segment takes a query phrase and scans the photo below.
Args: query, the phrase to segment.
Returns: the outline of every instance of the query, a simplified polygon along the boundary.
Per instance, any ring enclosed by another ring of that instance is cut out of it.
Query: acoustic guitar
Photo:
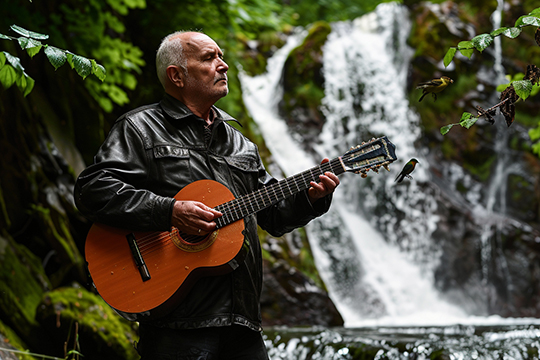
[[[341,156],[248,194],[237,198],[224,185],[212,180],[199,180],[183,188],[174,198],[181,201],[199,201],[221,212],[223,216],[215,220],[217,226],[213,232],[204,236],[185,235],[173,226],[172,231],[160,232],[134,232],[97,223],[93,224],[87,236],[85,250],[88,269],[96,290],[104,300],[124,318],[134,321],[156,319],[167,314],[182,300],[196,281],[203,276],[225,274],[238,267],[247,253],[243,234],[245,217],[264,209],[294,194],[309,189],[311,181],[318,182],[319,175],[329,172],[339,175],[345,172],[360,173],[364,178],[369,170],[377,171],[381,167],[388,169],[387,165],[396,160],[395,147],[385,136],[362,144],[353,148]]]

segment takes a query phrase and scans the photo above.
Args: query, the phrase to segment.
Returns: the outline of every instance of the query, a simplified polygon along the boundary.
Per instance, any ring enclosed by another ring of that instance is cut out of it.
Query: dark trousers
[[[246,327],[238,325],[219,327],[183,330],[166,329],[140,324],[139,331],[140,339],[137,345],[137,350],[141,356],[141,360],[264,360],[268,360],[267,351],[261,334]]]

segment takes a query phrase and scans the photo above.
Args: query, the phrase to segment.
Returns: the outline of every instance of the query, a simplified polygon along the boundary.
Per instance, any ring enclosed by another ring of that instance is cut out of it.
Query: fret
[[[264,188],[264,191],[267,196],[268,196],[269,204],[270,206],[272,203],[272,201],[268,191],[268,188]]]
[[[236,199],[230,202],[233,204],[232,211],[233,209],[233,215],[237,218],[239,219],[240,218],[238,212],[237,213],[238,205],[237,207],[238,201],[238,199]]]
[[[279,190],[281,191],[282,197],[283,199],[287,197],[286,196],[284,192],[283,184],[283,180],[281,180],[278,182],[279,186]]]
[[[266,202],[265,204],[264,196],[261,194],[263,193],[259,194],[261,200],[264,208],[265,206],[266,208]],[[259,193],[259,192],[260,191],[256,192]]]
[[[273,184],[272,189],[274,193],[274,198],[276,199],[271,202],[274,203],[279,198],[276,192],[276,185],[274,185]]]
[[[302,191],[301,190],[298,183],[297,178],[298,176],[296,175],[294,176],[293,177],[294,183],[296,186],[297,193],[298,192]]]
[[[251,205],[252,213],[255,213],[257,211],[254,206],[253,201],[252,201],[247,202]],[[251,196],[252,195],[248,196],[251,197]]]
[[[289,195],[286,197],[291,196],[293,195],[293,193],[290,188],[289,184],[289,180],[286,180],[285,183],[289,192]]]
[[[240,198],[238,198],[237,205],[238,203],[237,211],[238,209],[238,214],[240,217],[238,218],[243,218],[244,216],[244,211],[241,209],[244,208],[247,210],[245,212],[247,216],[248,211],[245,203],[245,198],[243,197]]]

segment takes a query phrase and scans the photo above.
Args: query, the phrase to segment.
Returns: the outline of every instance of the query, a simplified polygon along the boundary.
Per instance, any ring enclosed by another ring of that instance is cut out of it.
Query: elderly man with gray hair
[[[165,90],[164,98],[158,103],[137,108],[121,116],[115,123],[91,165],[80,174],[75,187],[75,201],[81,212],[92,221],[114,227],[142,232],[177,230],[179,234],[173,244],[159,251],[175,251],[192,243],[196,255],[200,243],[209,242],[207,246],[219,257],[220,245],[233,240],[220,238],[230,224],[218,230],[220,221],[228,215],[207,199],[215,194],[190,195],[200,180],[220,183],[236,198],[250,194],[278,181],[265,170],[256,146],[229,123],[235,119],[213,104],[228,93],[227,64],[217,43],[205,34],[197,32],[176,32],[164,38],[157,52],[156,63],[158,77]],[[241,243],[242,255],[230,262],[227,271],[202,271],[195,277],[187,277],[188,291],[183,285],[158,309],[129,315],[139,323],[140,338],[137,349],[143,360],[160,359],[268,359],[262,336],[262,322],[259,302],[262,288],[262,258],[257,225],[276,237],[305,225],[328,210],[333,192],[340,180],[328,171],[320,176],[318,182],[310,182],[308,189],[294,194],[240,220],[242,228],[236,235]],[[158,269],[166,269],[172,261],[149,261],[145,264],[148,272],[141,282],[157,281]],[[176,195],[183,189],[188,193],[180,198]],[[130,288],[120,290],[131,295]],[[178,275],[168,272],[172,280]]]

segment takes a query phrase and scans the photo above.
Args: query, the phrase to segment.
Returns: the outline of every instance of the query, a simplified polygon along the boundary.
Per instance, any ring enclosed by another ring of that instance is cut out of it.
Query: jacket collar
[[[160,104],[165,113],[171,118],[175,120],[181,120],[191,116],[195,116],[191,110],[184,104],[172,96],[166,93]],[[214,106],[211,107],[215,112],[217,116],[214,121],[234,121],[241,126],[243,125],[237,120],[224,111]]]

